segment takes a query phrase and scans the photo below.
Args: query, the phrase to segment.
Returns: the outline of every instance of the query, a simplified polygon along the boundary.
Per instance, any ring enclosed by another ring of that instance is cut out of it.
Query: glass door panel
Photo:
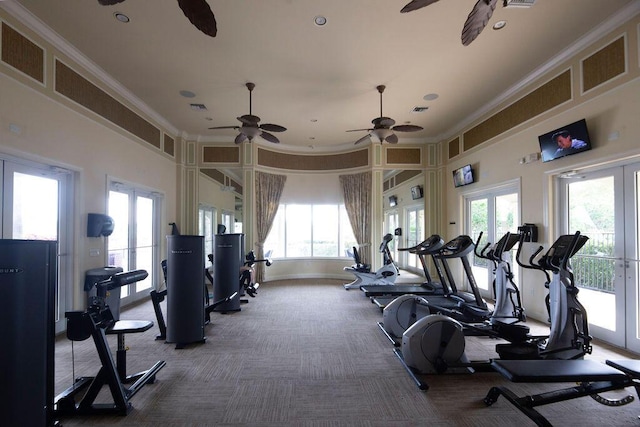
[[[153,260],[154,242],[153,235],[154,229],[153,225],[154,211],[154,203],[151,198],[140,196],[136,196],[136,222],[135,222],[136,236],[135,261],[136,269],[145,269],[148,273],[148,277],[141,281],[135,283],[135,293],[140,292],[151,288],[153,281],[153,274],[155,270],[153,267]]]
[[[480,243],[478,251],[482,249],[488,240],[491,231],[489,227],[489,198],[479,198],[481,199],[470,200],[468,205],[469,209],[470,227],[469,236],[476,242],[480,233],[483,233],[483,237]],[[490,277],[491,271],[488,260],[477,257],[474,254],[469,256],[472,258],[471,266],[473,274],[479,289],[484,293],[489,292]]]
[[[129,237],[130,223],[130,203],[128,194],[116,191],[110,191],[108,202],[108,215],[113,218],[115,226],[113,232],[108,238],[108,265],[120,267],[125,271],[131,270],[130,265]],[[128,286],[121,287],[121,299],[129,295]]]
[[[565,179],[564,183],[567,218],[566,230],[569,234],[579,231],[589,238],[585,245],[571,260],[576,284],[580,290],[579,299],[587,311],[591,335],[619,346],[625,346],[625,264],[624,260],[625,240],[624,196],[623,168],[616,168],[582,175],[578,178]]]
[[[640,305],[639,279],[640,247],[640,165],[625,166],[625,183],[624,187],[626,204],[625,205],[625,259],[617,260],[620,269],[623,269],[626,286],[626,318],[628,323],[626,336],[627,348],[640,354],[640,317],[639,313]]]
[[[406,216],[407,220],[406,221],[407,227],[406,247],[412,247],[418,244],[424,240],[424,208],[411,208],[407,210]],[[406,265],[415,269],[419,268],[422,269],[417,256],[409,256],[407,259]]]

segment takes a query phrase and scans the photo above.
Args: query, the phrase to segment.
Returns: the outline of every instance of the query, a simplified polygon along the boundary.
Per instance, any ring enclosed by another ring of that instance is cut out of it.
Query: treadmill
[[[441,280],[437,282],[433,280],[427,266],[427,255],[432,257],[441,250],[444,245],[444,241],[439,235],[435,234],[415,246],[407,248],[398,248],[398,251],[407,251],[418,256],[422,266],[426,280],[420,284],[369,285],[364,285],[359,288],[365,293],[365,296],[372,297],[372,302],[382,309],[391,301],[399,295],[407,294],[424,295],[444,295],[449,291],[447,287],[446,282],[442,281],[442,274],[436,260],[434,260],[438,274]]]
[[[440,312],[461,321],[470,322],[484,321],[490,317],[492,312],[481,295],[474,277],[468,257],[474,250],[475,245],[472,239],[466,235],[461,235],[446,243],[438,252],[433,254],[433,259],[439,276],[443,285],[444,294],[438,295],[414,285],[412,290],[418,291],[414,294],[425,297],[434,312]],[[380,299],[382,303],[390,297],[394,298],[401,295],[414,292],[407,292],[408,286],[403,291],[402,284],[390,287],[384,288],[375,288],[360,287],[366,296],[372,297],[372,301],[377,304],[376,300]],[[458,290],[447,260],[458,258],[462,263],[465,274],[469,282],[470,292]]]

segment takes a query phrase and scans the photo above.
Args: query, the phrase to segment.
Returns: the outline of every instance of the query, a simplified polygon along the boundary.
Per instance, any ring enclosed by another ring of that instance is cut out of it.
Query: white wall
[[[640,81],[639,78],[565,111],[557,111],[518,131],[496,140],[470,153],[457,157],[448,166],[445,175],[450,176],[453,169],[468,163],[474,164],[478,183],[455,190],[451,180],[446,180],[448,199],[445,217],[447,222],[456,222],[455,226],[446,225],[447,231],[450,235],[464,233],[463,224],[462,199],[465,193],[493,187],[517,178],[521,179],[521,222],[538,224],[541,241],[537,244],[528,243],[523,254],[527,258],[539,244],[547,248],[560,233],[556,225],[557,217],[560,213],[554,196],[555,180],[559,173],[575,169],[584,170],[602,168],[617,162],[629,162],[640,161]],[[538,136],[582,118],[586,118],[593,150],[544,163],[540,161],[528,164],[520,164],[519,159],[527,154],[539,152]],[[542,300],[546,294],[541,273],[533,271],[525,271],[519,282],[527,311],[534,318],[545,319],[547,314]]]
[[[91,212],[106,213],[107,187],[107,176],[161,192],[164,196],[163,217],[162,223],[176,217],[176,172],[175,161],[146,147],[132,137],[128,138],[106,126],[90,119],[67,107],[0,73],[0,152],[18,157],[67,168],[78,173],[74,218],[75,247],[74,260],[74,307],[82,307],[86,299],[82,290],[85,270],[107,265],[105,238],[85,238],[87,214]],[[100,249],[100,256],[89,256],[89,249]],[[10,124],[19,129],[19,134],[10,130]]]

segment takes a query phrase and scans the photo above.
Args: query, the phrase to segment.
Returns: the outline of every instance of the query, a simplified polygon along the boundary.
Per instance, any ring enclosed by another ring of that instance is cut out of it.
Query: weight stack
[[[186,344],[205,341],[204,331],[204,236],[170,235],[166,237],[168,250],[167,259],[167,325],[166,342],[176,343],[176,348],[181,348]]]
[[[235,292],[239,292],[239,271],[243,263],[244,239],[244,234],[239,233],[237,234],[219,234],[215,235],[214,267],[214,276],[213,297],[214,301],[218,301],[231,295]],[[214,311],[221,312],[240,311],[240,298],[237,297],[229,301],[221,304],[214,309]]]

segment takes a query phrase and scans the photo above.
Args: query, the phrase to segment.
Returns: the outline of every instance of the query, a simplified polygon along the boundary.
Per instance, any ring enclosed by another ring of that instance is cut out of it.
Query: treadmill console
[[[420,247],[418,253],[421,254],[433,253],[441,249],[444,245],[444,240],[439,235],[435,234],[425,240],[419,245]]]
[[[475,245],[472,239],[467,235],[461,235],[446,243],[437,256],[441,258],[453,258],[462,257],[467,255],[473,251]]]

